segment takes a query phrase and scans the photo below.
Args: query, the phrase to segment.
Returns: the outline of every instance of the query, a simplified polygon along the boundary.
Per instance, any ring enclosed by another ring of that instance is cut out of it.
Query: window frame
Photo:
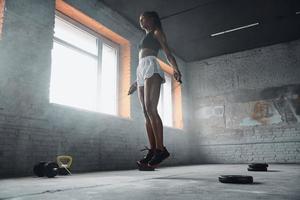
[[[71,49],[83,54],[91,57],[97,60],[97,85],[96,110],[88,110],[88,111],[111,115],[115,116],[119,116],[119,94],[120,88],[119,84],[120,72],[120,45],[117,43],[105,37],[86,26],[57,10],[55,10],[55,18],[57,17],[74,27],[75,28],[84,31],[93,36],[96,37],[97,47],[97,56],[65,41],[56,37],[53,34],[53,43],[55,42],[59,43],[64,46]],[[99,103],[101,99],[101,81],[102,73],[101,75],[102,67],[102,52],[103,46],[104,44],[108,45],[116,50],[116,89],[115,94],[116,96],[116,100],[115,104],[116,110],[115,114],[106,113],[101,111],[101,104]],[[77,107],[69,105],[65,105],[75,108],[77,108]],[[55,23],[53,29],[55,32]]]
[[[5,9],[5,0],[0,0],[0,41],[2,40],[3,30],[4,23]]]

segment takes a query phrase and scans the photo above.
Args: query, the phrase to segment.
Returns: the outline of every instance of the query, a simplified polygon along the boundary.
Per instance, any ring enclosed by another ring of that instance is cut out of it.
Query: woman
[[[173,66],[174,70],[173,74],[176,81],[181,82],[181,74],[178,68],[176,61],[169,48],[167,42],[166,37],[162,29],[161,23],[158,14],[152,11],[150,12],[145,12],[140,15],[140,25],[143,30],[145,30],[146,34],[139,44],[139,64],[137,68],[137,79],[131,86],[128,93],[130,96],[137,88],[138,92],[138,96],[144,113],[147,133],[151,149],[147,148],[148,152],[141,161],[137,161],[138,165],[146,165],[150,167],[155,167],[170,155],[163,143],[163,127],[162,122],[157,110],[157,107],[159,99],[161,84],[165,82],[164,72],[162,71],[158,62],[156,59],[159,49],[163,50],[169,63]]]

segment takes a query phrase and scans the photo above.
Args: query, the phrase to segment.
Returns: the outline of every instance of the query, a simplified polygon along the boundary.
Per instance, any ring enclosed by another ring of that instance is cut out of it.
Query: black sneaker
[[[145,146],[145,149],[140,150],[143,151],[148,150],[148,153],[140,160],[136,162],[139,164],[146,164],[153,158],[155,150],[151,149],[149,149],[149,148]]]
[[[162,150],[157,149],[152,159],[149,161],[148,166],[152,167],[157,165],[170,156],[170,154],[164,146],[164,149]]]

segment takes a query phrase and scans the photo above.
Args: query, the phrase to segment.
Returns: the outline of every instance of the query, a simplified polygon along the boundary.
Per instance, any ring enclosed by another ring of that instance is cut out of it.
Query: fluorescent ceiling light
[[[298,11],[297,10],[296,15],[300,14],[300,11]]]
[[[223,34],[239,30],[251,27],[258,25],[259,25],[258,21],[257,23],[250,24],[245,26],[239,27],[232,29],[216,33],[212,34],[211,33],[211,37],[212,37]]]

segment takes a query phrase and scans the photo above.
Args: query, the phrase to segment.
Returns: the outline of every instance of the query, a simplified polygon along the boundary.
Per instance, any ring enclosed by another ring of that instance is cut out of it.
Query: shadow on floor
[[[179,180],[190,181],[188,180],[193,181],[200,181],[215,182],[215,181],[219,182],[218,179],[219,178],[214,179],[202,178],[195,178],[179,177],[158,177],[160,178],[155,178],[153,179],[168,180]],[[256,185],[265,184],[261,182],[252,182],[254,183],[244,184],[241,185]],[[227,184],[242,184],[240,183],[224,183]]]
[[[261,173],[274,172],[282,172],[279,170],[268,170],[266,171],[252,171],[250,172]]]
[[[215,179],[207,178],[196,178],[180,177],[160,177],[156,178],[152,178],[154,179],[158,179],[163,180],[161,179],[170,180],[183,180],[187,181],[185,180],[200,181],[207,181],[211,182],[216,180]],[[217,176],[216,179],[218,178]]]
[[[259,182],[253,182],[252,185],[258,185],[263,184],[265,183]],[[251,185],[251,184],[250,183],[250,185]]]
[[[280,170],[269,170],[266,172],[280,172]]]

